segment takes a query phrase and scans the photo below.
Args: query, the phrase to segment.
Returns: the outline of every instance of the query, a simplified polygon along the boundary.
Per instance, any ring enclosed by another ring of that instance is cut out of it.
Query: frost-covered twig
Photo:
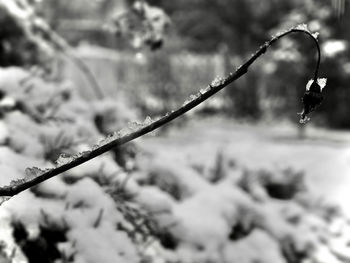
[[[8,186],[0,187],[0,196],[7,197],[13,196],[53,177],[67,171],[117,147],[122,145],[157,129],[179,117],[200,104],[245,74],[250,66],[254,63],[256,59],[263,55],[270,46],[279,39],[291,33],[303,33],[309,35],[317,46],[318,56],[315,72],[312,81],[303,98],[304,108],[303,114],[305,118],[314,108],[320,104],[319,98],[314,98],[315,94],[317,95],[321,94],[321,87],[317,78],[320,61],[320,50],[316,35],[311,33],[304,24],[290,29],[275,36],[259,48],[246,63],[240,66],[235,72],[230,74],[224,78],[217,78],[209,85],[205,89],[201,89],[196,95],[191,95],[187,101],[180,107],[176,110],[169,112],[164,116],[154,121],[149,117],[142,123],[135,123],[131,127],[112,134],[88,151],[82,152],[72,156],[61,154],[57,161],[55,167],[43,170],[36,167],[26,169],[27,176],[22,179],[14,181]]]

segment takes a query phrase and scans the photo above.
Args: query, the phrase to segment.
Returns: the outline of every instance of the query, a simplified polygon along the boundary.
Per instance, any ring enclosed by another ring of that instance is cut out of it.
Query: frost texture
[[[32,168],[27,168],[25,169],[26,179],[31,180],[29,179],[33,179],[49,171],[50,169],[43,170],[37,167],[30,167]]]
[[[318,39],[319,33],[320,32],[316,32],[311,35],[316,39]]]
[[[189,95],[191,96],[187,99],[186,100],[183,104],[184,107],[186,105],[193,101],[199,97],[198,95]]]
[[[149,116],[147,116],[144,121],[143,124],[144,126],[151,125],[149,124],[153,123],[153,121],[151,117]]]
[[[111,142],[112,141],[117,139],[121,137],[121,131],[117,132],[115,132],[111,134],[110,134],[105,138],[100,141],[97,145],[93,146],[93,150],[94,150]]]
[[[20,185],[26,183],[27,180],[22,178],[21,179],[11,180],[10,185],[10,187],[12,187]]]
[[[225,79],[219,76],[218,76],[211,82],[211,86],[216,87],[223,84],[224,80]]]
[[[207,88],[200,89],[199,93],[200,91],[200,94],[204,95],[202,94],[204,94],[210,90],[212,88],[209,86],[205,87]]]
[[[131,134],[132,133],[138,131],[143,128],[153,123],[155,121],[149,116],[148,115],[142,123],[134,121],[135,122],[130,122],[128,123],[128,127],[126,127],[118,131],[108,135],[108,136],[100,141],[97,145],[93,146],[92,150],[95,150],[116,140]]]
[[[128,128],[133,131],[136,131],[145,127],[151,124],[153,121],[150,116],[147,116],[143,122],[142,123],[136,122],[131,122],[128,124]]]
[[[62,153],[62,155],[61,153],[56,161],[55,160],[56,167],[62,166],[67,164],[73,161],[74,160],[74,156],[69,155],[64,153]]]
[[[327,83],[327,78],[318,78],[317,81],[318,85],[320,86],[321,90],[321,92],[326,85]]]
[[[310,79],[307,84],[306,87],[306,91],[309,91],[312,83],[313,83],[314,80],[312,79]]]
[[[80,152],[76,154],[72,157],[74,160],[78,158],[80,158],[88,155],[92,152],[90,151],[82,151],[84,152]]]
[[[100,147],[108,144],[115,140],[120,139],[120,138],[125,136],[129,134],[133,131],[131,128],[127,127],[125,128],[123,128],[123,129],[108,135],[107,137],[101,140],[98,144],[93,147],[93,151],[94,150]],[[131,124],[134,125],[136,124]]]
[[[202,95],[206,93],[213,87],[217,86],[222,85],[225,79],[221,77],[217,76],[212,82],[210,85],[205,88],[200,89],[198,93],[194,95],[193,94],[189,96],[190,97],[186,99],[182,106],[184,106],[193,101],[197,99]],[[168,116],[168,113],[167,114]]]
[[[133,131],[135,131],[141,128],[143,125],[142,123],[137,122],[133,121],[135,122],[129,122],[128,124],[128,128]]]
[[[311,31],[309,30],[307,24],[303,23],[304,24],[300,24],[295,27],[295,29],[299,30],[303,30],[309,32]]]
[[[326,85],[327,81],[327,78],[318,78],[317,80],[317,84],[318,84],[321,90],[322,91]],[[312,83],[313,83],[314,80],[312,79],[310,80],[309,80],[306,86],[306,91],[309,91]]]
[[[77,159],[87,155],[91,153],[91,151],[84,151],[73,155],[69,155],[69,154],[62,153],[55,162],[56,168],[66,165],[76,160]],[[94,149],[98,148],[98,145],[93,146],[93,150]],[[43,172],[46,172],[51,169],[47,169]]]
[[[49,168],[44,170],[37,167],[33,167],[29,168],[26,168],[25,171],[26,177],[24,178],[13,180],[9,183],[11,187],[20,185],[30,181],[46,173],[52,169]]]

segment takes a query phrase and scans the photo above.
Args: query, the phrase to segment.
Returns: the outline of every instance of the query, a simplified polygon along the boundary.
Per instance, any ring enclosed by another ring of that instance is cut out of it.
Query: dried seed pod
[[[300,123],[305,123],[310,119],[307,115],[312,112],[322,103],[323,99],[322,90],[326,84],[326,79],[317,79],[317,81],[311,80],[307,83],[306,90],[302,98],[303,107],[303,111],[300,113],[301,117],[300,119]]]

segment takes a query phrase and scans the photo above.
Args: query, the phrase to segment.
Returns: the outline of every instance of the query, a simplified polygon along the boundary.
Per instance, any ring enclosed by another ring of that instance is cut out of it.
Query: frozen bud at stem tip
[[[306,88],[306,90],[302,98],[303,107],[303,111],[300,113],[301,117],[300,119],[300,123],[306,123],[309,119],[308,114],[312,112],[322,103],[323,99],[322,91],[326,84],[326,79],[324,78],[319,78],[315,81],[316,80],[311,80],[307,83]]]

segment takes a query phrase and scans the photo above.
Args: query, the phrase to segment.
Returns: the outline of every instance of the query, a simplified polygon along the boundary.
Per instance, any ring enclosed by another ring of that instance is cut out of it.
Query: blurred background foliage
[[[295,129],[281,123],[266,126],[272,121],[289,120],[294,126],[299,118],[296,113],[301,110],[300,99],[308,79],[312,77],[316,61],[314,44],[302,34],[281,39],[253,66],[248,74],[191,112],[192,124],[184,118],[176,124],[188,124],[184,129],[169,129],[166,133],[127,144],[20,194],[3,204],[0,210],[0,262],[185,262],[316,262],[338,263],[349,261],[350,224],[338,207],[327,203],[326,199],[336,200],[348,212],[349,149],[345,143],[348,133],[326,131],[308,125],[306,140],[295,140]],[[184,0],[170,1],[150,0],[143,13],[132,1],[112,0],[0,0],[0,112],[0,186],[23,177],[25,168],[34,165],[39,167],[52,166],[61,159],[85,150],[108,134],[128,126],[132,130],[142,124],[130,121],[146,119],[176,108],[192,94],[205,87],[217,77],[231,72],[249,58],[254,51],[274,34],[301,23],[307,23],[311,31],[319,31],[323,57],[320,77],[327,77],[326,100],[312,118],[312,123],[331,128],[349,128],[346,85],[350,72],[347,6],[346,0],[287,0],[283,1],[231,0]],[[88,67],[103,91],[99,99],[86,77]],[[249,120],[258,125],[237,124],[236,120]],[[118,29],[118,18],[127,16],[126,22]],[[223,116],[199,121],[197,116]],[[309,189],[321,192],[325,199],[313,195]],[[133,33],[124,38],[118,37],[129,30]],[[170,29],[167,37],[161,36],[165,28]]]
[[[32,0],[37,13],[44,17],[54,29],[74,46],[77,46],[77,52],[88,64],[105,89],[105,94],[113,95],[126,94],[144,114],[160,113],[173,108],[181,103],[187,96],[204,87],[215,77],[232,71],[243,62],[262,44],[277,32],[301,23],[307,23],[311,31],[318,31],[323,55],[320,76],[328,78],[328,85],[324,91],[326,99],[313,121],[320,125],[333,128],[350,128],[350,121],[347,106],[350,91],[347,87],[350,71],[348,43],[350,36],[348,29],[350,17],[346,15],[348,3],[344,0],[288,0],[284,1],[232,0],[179,0],[175,1],[149,0],[149,4],[163,8],[172,20],[169,34],[162,49],[152,52],[144,48],[131,48],[123,38],[117,38],[106,29],[113,19],[124,12],[126,7],[132,5],[131,1],[114,0],[76,1]],[[295,114],[300,111],[300,99],[308,79],[312,77],[316,56],[316,51],[311,41],[304,36],[297,35],[284,39],[278,43],[250,70],[249,75],[235,83],[218,97],[208,102],[199,112],[224,114],[230,117],[257,120],[291,119],[294,123],[298,118]],[[72,67],[63,64],[61,71],[75,81],[84,89],[85,84]],[[22,63],[16,57],[1,61],[3,66]],[[24,44],[16,41],[16,30],[10,30],[15,43],[20,50]],[[2,28],[0,34],[2,39],[8,37],[8,29]],[[35,49],[27,45],[23,50]],[[84,95],[90,93],[83,90]]]

